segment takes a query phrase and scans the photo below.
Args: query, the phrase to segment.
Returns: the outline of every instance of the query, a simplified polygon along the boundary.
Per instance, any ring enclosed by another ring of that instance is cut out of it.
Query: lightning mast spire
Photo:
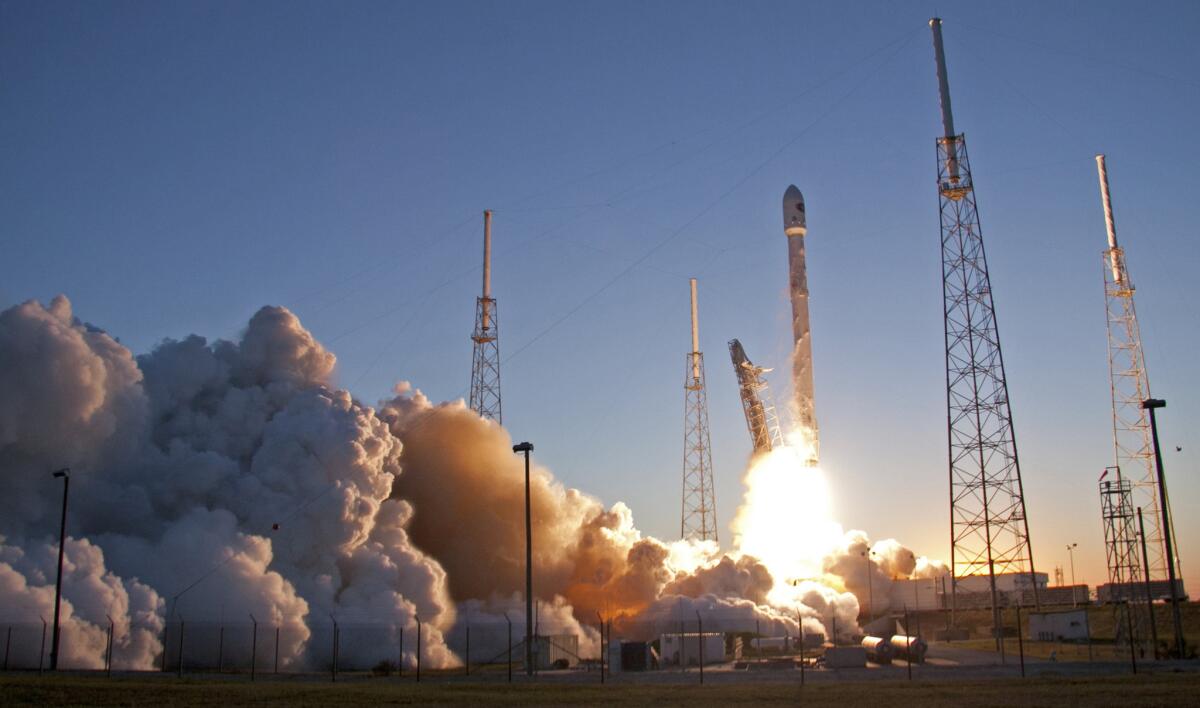
[[[1096,160],[1109,247],[1102,252],[1110,371],[1115,463],[1122,476],[1131,484],[1132,507],[1141,507],[1145,512],[1147,557],[1146,562],[1151,578],[1166,579],[1168,575],[1157,478],[1148,415],[1141,402],[1151,397],[1134,303],[1134,287],[1127,272],[1123,250],[1118,244],[1111,203],[1105,157],[1101,153]]]
[[[996,574],[1027,572],[1036,603],[1038,596],[1019,463],[989,276],[964,135],[955,133],[941,30],[941,19],[930,19],[936,63],[944,135],[936,140],[943,275],[945,356],[946,365],[951,528],[952,610],[956,603],[958,578],[983,575],[989,580],[994,626],[1000,626]]]
[[[699,350],[696,278],[690,280],[691,308],[691,328],[692,348],[688,354],[685,375],[685,419],[682,498],[681,537],[687,539],[718,541],[709,430],[703,355]]]
[[[473,348],[472,374],[470,392],[470,408],[482,417],[502,423],[498,342],[498,325],[495,299],[491,296],[491,228],[492,212],[488,209],[484,214],[484,232],[482,294],[477,299],[475,326],[472,336]]]

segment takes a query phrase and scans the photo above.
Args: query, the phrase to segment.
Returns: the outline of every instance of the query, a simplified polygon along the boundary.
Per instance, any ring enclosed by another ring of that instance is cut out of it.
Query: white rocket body
[[[804,238],[807,232],[804,200],[801,192],[793,185],[786,190],[783,201],[784,227],[788,242],[789,268],[790,279],[789,288],[793,318],[793,412],[797,429],[807,447],[805,464],[816,466],[819,455],[819,440],[815,409],[811,338],[806,271]]]

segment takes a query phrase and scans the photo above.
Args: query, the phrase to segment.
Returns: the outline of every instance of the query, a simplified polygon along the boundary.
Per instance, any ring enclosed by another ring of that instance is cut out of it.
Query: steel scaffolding
[[[737,379],[747,425],[752,441],[754,453],[768,452],[783,444],[782,435],[776,411],[768,385],[762,374],[770,370],[756,366],[749,360],[740,341],[735,339],[728,343],[731,358]]]
[[[1134,287],[1128,274],[1123,250],[1117,243],[1115,226],[1113,221],[1104,156],[1099,154],[1096,158],[1107,227],[1109,248],[1102,251],[1112,409],[1112,426],[1115,463],[1132,487],[1133,506],[1142,508],[1145,514],[1147,558],[1151,579],[1167,579],[1167,569],[1160,499],[1148,413],[1141,404],[1151,396],[1134,302]]]
[[[502,410],[500,390],[500,366],[498,342],[498,319],[495,299],[491,297],[491,211],[484,211],[484,248],[482,294],[477,300],[475,327],[472,336],[473,345],[472,372],[469,400],[470,408],[482,417],[502,423]]]
[[[1038,594],[1009,396],[982,234],[975,199],[965,136],[954,131],[940,20],[931,19],[944,133],[936,142],[943,281],[948,443],[951,515],[952,609],[956,603],[957,577],[987,575],[996,628],[1000,626],[996,574],[1028,573],[1036,604]]]
[[[698,322],[695,278],[691,280],[692,351],[687,354],[684,386],[685,392],[685,417],[682,496],[681,538],[718,541],[715,500],[703,355],[698,348]]]
[[[1126,626],[1118,626],[1116,636],[1118,642],[1131,642],[1136,645],[1145,639],[1148,619],[1146,606],[1142,603],[1149,600],[1148,589],[1142,581],[1142,560],[1139,551],[1138,529],[1134,505],[1131,500],[1131,483],[1121,477],[1120,468],[1112,467],[1106,471],[1115,475],[1113,479],[1108,479],[1107,473],[1099,484],[1109,583],[1115,591],[1124,593],[1123,597],[1112,599],[1126,602],[1131,616]]]

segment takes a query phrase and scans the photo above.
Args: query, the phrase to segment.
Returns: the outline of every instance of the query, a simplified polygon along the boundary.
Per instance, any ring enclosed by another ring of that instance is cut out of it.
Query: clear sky
[[[1200,591],[1200,441],[1197,195],[1200,3],[1052,3],[505,2],[375,3],[170,2],[0,3],[0,307],[66,292],[80,314],[142,353],[166,336],[234,337],[259,305],[285,304],[338,355],[340,383],[371,403],[407,379],[438,401],[467,394],[471,330],[479,279],[482,209],[495,209],[494,289],[499,305],[505,422],[563,481],[611,502],[627,501],[643,531],[669,539],[678,534],[689,276],[698,278],[722,542],[741,494],[740,475],[750,448],[725,343],[739,337],[756,363],[772,367],[776,398],[786,397],[790,325],[780,201],[789,182],[806,194],[817,410],[839,520],[876,537],[895,537],[928,555],[948,557],[945,400],[934,139],[940,129],[928,17],[942,11],[957,126],[968,136],[1008,375],[1038,570],[1068,567],[1066,544],[1077,541],[1076,575],[1092,585],[1105,579],[1097,477],[1113,461],[1100,250],[1106,246],[1093,155],[1107,152],[1117,225],[1135,284],[1152,390],[1169,402],[1160,419],[1185,576],[1193,593]]]

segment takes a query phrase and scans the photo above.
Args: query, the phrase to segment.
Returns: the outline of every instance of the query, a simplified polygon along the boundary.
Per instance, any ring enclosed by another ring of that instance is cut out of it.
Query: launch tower
[[[945,359],[946,365],[951,526],[952,610],[956,601],[957,578],[976,575],[988,576],[995,626],[999,626],[996,573],[1028,573],[1036,602],[1037,590],[1015,436],[987,264],[964,136],[954,131],[940,20],[931,19],[944,135],[936,140],[943,276]]]
[[[1109,247],[1102,252],[1107,323],[1115,463],[1122,476],[1131,485],[1132,504],[1144,510],[1146,526],[1147,565],[1152,579],[1167,579],[1167,568],[1159,493],[1148,414],[1141,402],[1151,398],[1133,297],[1134,287],[1127,272],[1123,250],[1117,243],[1106,168],[1105,155],[1096,155],[1096,160]]]
[[[698,345],[698,317],[696,279],[690,280],[692,349],[687,356],[684,387],[685,391],[685,418],[682,495],[681,538],[718,541],[705,379],[703,357]]]
[[[477,299],[475,326],[472,336],[473,348],[472,374],[469,400],[470,408],[482,417],[502,424],[502,411],[500,389],[500,365],[498,347],[498,323],[495,299],[491,295],[490,261],[491,257],[491,223],[492,211],[484,211],[484,235],[482,293]]]
[[[756,366],[749,360],[740,341],[735,339],[728,343],[731,358],[737,379],[745,416],[752,441],[754,454],[769,452],[783,443],[778,419],[768,385],[762,374],[771,370]]]

